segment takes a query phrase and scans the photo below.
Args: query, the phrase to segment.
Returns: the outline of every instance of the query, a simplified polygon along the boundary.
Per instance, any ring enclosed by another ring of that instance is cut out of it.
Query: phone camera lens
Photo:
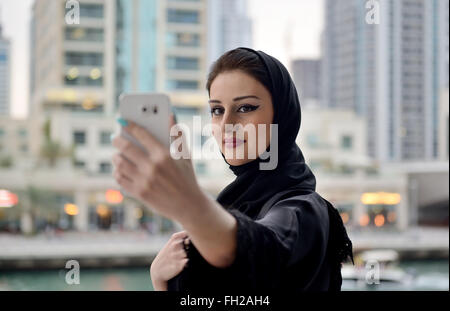
[[[144,107],[142,108],[143,112],[147,112],[147,107]]]
[[[157,114],[158,110],[159,109],[155,106],[153,109],[154,114]]]

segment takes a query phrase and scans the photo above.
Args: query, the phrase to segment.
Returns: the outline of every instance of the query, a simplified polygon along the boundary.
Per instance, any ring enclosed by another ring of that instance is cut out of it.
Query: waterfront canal
[[[39,290],[46,291],[50,290],[63,291],[67,290],[110,291],[129,291],[133,290],[148,291],[153,290],[149,274],[149,268],[145,267],[137,268],[95,269],[85,269],[80,271],[80,285],[68,285],[65,281],[65,275],[68,270],[63,269],[59,270],[15,271],[0,271],[0,290]],[[411,271],[415,271],[416,277],[413,283],[408,286],[401,286],[394,284],[382,283],[373,287],[367,288],[356,288],[350,283],[343,282],[343,290],[449,290],[449,264],[448,260],[421,260],[419,261],[405,261],[399,263],[399,267]]]

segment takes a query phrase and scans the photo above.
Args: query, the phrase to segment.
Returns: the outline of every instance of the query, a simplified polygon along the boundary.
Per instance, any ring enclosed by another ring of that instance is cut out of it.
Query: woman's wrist
[[[159,277],[154,273],[151,273],[151,279],[153,284],[154,290],[159,291],[166,291],[167,289],[167,281],[164,280]]]
[[[153,286],[155,291],[167,291],[167,281],[160,281],[156,280],[154,281],[153,282]]]
[[[183,227],[189,234],[191,240],[202,255],[210,264],[219,267],[225,267],[233,261],[235,253],[236,241],[237,223],[233,215],[228,212],[214,200],[204,193],[194,204],[188,206],[186,210],[190,210],[190,214],[185,216],[185,218],[179,221]]]

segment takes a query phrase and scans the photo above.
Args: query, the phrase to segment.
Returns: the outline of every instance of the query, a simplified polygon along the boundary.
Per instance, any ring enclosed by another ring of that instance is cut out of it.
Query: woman
[[[207,80],[214,134],[225,160],[237,178],[221,192],[215,202],[203,193],[196,182],[190,161],[174,161],[149,134],[133,124],[129,130],[151,151],[150,160],[119,137],[114,140],[114,145],[122,151],[112,159],[116,169],[114,175],[119,184],[161,214],[179,222],[185,230],[174,234],[152,263],[151,270],[152,281],[156,290],[173,290],[191,292],[203,291],[228,292],[233,290],[334,291],[341,289],[341,265],[349,256],[353,261],[352,246],[337,210],[315,191],[315,177],[305,162],[302,152],[295,142],[300,126],[301,113],[297,92],[288,71],[278,60],[262,52],[246,48],[239,48],[223,54],[214,64]],[[225,124],[256,125],[267,125],[265,131],[257,129],[255,138],[249,135],[237,136],[227,131]],[[260,165],[270,161],[276,156],[276,168],[262,171]],[[258,157],[254,160],[248,156],[248,150],[258,149]],[[269,124],[278,125],[278,135],[271,135]],[[244,151],[244,159],[235,156],[239,148]],[[277,153],[270,148],[277,142]],[[231,156],[227,149],[235,151]],[[263,160],[268,153],[269,159]]]

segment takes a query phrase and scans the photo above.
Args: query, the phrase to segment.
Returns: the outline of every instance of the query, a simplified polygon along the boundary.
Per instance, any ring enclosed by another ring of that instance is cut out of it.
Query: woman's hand
[[[181,222],[185,217],[189,217],[189,206],[200,206],[204,200],[204,195],[196,180],[190,157],[177,160],[173,159],[168,148],[161,143],[143,128],[132,122],[128,122],[127,126],[122,128],[142,144],[148,152],[148,154],[129,141],[120,136],[115,137],[112,142],[113,146],[119,149],[119,153],[115,154],[112,160],[115,169],[113,175],[116,180],[126,191],[163,216]],[[183,140],[182,148],[187,148],[182,135],[176,138]],[[171,126],[176,126],[172,115],[170,122]]]
[[[114,178],[128,193],[139,200],[148,207],[165,217],[179,222],[188,233],[191,240],[205,260],[214,266],[223,268],[231,264],[235,257],[237,224],[236,219],[214,200],[206,195],[200,188],[196,180],[190,157],[186,157],[186,144],[182,134],[172,143],[176,146],[181,141],[177,151],[184,156],[178,160],[173,159],[168,148],[162,144],[143,128],[130,121],[123,129],[135,138],[148,152],[147,154],[137,146],[120,136],[113,139],[113,146],[119,149],[119,153],[115,154],[113,158],[114,170]],[[172,115],[171,126],[176,126]]]
[[[151,264],[150,273],[153,286],[156,291],[167,291],[167,282],[180,273],[188,262],[187,254],[184,248],[185,239],[188,236],[186,231],[179,231],[181,232],[174,233],[164,247],[160,251]]]

